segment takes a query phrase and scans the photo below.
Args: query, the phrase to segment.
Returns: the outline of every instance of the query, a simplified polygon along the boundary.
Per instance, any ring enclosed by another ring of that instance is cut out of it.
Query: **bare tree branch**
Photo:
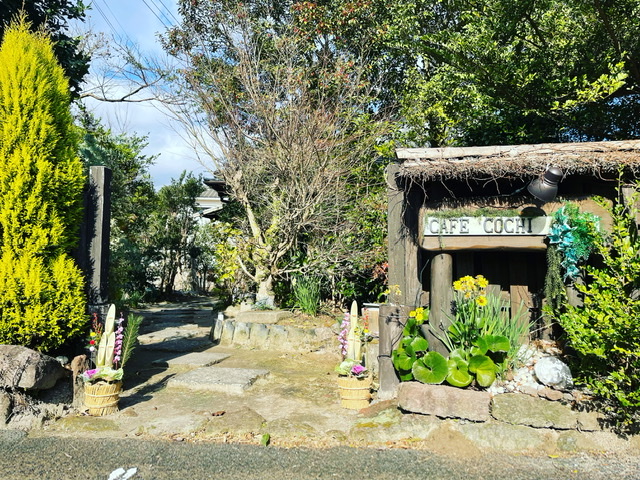
[[[273,279],[294,270],[286,258],[303,245],[307,253],[305,267],[309,268],[345,256],[339,239],[354,228],[344,215],[354,201],[358,174],[375,155],[374,146],[386,124],[373,118],[369,101],[370,86],[365,82],[363,71],[344,59],[318,57],[310,64],[301,43],[295,36],[281,35],[266,39],[257,35],[246,22],[228,22],[217,26],[226,42],[224,55],[210,48],[205,39],[189,35],[190,49],[174,50],[181,62],[174,87],[179,98],[166,106],[171,115],[185,127],[207,157],[217,175],[225,181],[231,196],[243,206],[246,216],[245,241],[251,245],[249,258],[243,258],[241,267],[260,284],[259,294],[272,295],[268,290]]]

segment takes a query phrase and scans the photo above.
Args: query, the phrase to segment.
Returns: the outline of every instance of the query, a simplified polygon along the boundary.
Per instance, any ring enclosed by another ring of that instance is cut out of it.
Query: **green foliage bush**
[[[0,50],[0,342],[19,344],[46,351],[55,349],[80,332],[85,324],[85,300],[81,273],[68,254],[77,241],[75,233],[80,223],[82,192],[85,181],[81,163],[76,156],[77,142],[71,117],[68,83],[54,56],[51,43],[45,34],[31,34],[23,21],[6,30]]]
[[[586,266],[587,280],[585,285],[578,284],[574,285],[584,295],[584,304],[580,306],[566,305],[564,311],[556,312],[555,316],[566,333],[568,345],[576,354],[574,365],[577,380],[584,383],[597,397],[597,401],[615,424],[622,429],[637,421],[640,410],[640,295],[640,241],[635,217],[638,211],[634,204],[639,198],[637,185],[636,192],[627,204],[621,201],[612,207],[608,207],[604,201],[599,202],[612,213],[613,224],[610,235],[595,236],[595,252],[600,263],[596,266]]]

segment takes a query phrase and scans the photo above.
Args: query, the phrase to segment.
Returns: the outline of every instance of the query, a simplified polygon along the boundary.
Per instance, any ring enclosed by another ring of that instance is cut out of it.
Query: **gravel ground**
[[[451,479],[479,478],[500,480],[563,479],[639,479],[640,457],[585,456],[557,458],[500,455],[469,459],[437,455],[423,451],[388,449],[357,449],[346,447],[326,449],[287,449],[246,445],[198,444],[182,442],[127,440],[104,440],[13,437],[5,435],[0,441],[0,477],[4,480],[59,480],[124,478],[113,474],[118,468],[133,472],[132,480],[205,479],[327,479],[359,478],[378,479],[418,478]]]

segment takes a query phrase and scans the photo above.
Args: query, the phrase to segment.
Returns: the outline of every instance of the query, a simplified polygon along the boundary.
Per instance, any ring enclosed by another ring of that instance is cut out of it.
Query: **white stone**
[[[566,364],[556,357],[548,356],[540,359],[535,366],[535,374],[537,378],[542,384],[559,389],[564,389],[571,388],[573,385],[572,375],[569,368]]]

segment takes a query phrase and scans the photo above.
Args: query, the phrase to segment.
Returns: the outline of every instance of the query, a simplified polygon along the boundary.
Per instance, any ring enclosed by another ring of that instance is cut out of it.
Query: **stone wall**
[[[235,345],[261,349],[274,349],[286,351],[301,351],[336,350],[336,335],[330,327],[302,328],[289,325],[281,325],[274,323],[264,323],[268,316],[264,315],[255,315],[253,316],[243,316],[236,318],[214,318],[211,334],[211,339],[214,343],[224,345]]]
[[[581,452],[636,451],[640,446],[640,438],[634,436],[623,438],[608,430],[603,424],[601,415],[595,412],[578,411],[569,404],[519,393],[509,393],[492,395],[485,391],[464,390],[442,385],[427,385],[416,382],[403,382],[398,387],[397,406],[403,413],[404,435],[412,435],[411,428],[421,426],[414,434],[427,438],[437,434],[443,429],[482,450],[487,449],[536,453]]]

